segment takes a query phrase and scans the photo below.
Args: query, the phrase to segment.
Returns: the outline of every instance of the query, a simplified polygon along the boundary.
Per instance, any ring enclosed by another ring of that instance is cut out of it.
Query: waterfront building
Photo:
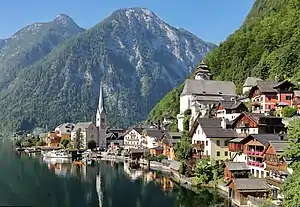
[[[224,174],[224,180],[228,180],[231,181],[232,179],[239,178],[249,178],[250,172],[251,174],[251,170],[248,166],[246,162],[237,162],[227,161],[226,163],[225,161]]]
[[[142,148],[142,136],[143,128],[139,127],[134,127],[129,129],[128,129],[126,133],[124,135],[124,148],[127,149],[137,149]]]
[[[228,157],[228,144],[229,140],[233,139],[238,137],[238,135],[234,129],[228,129],[225,118],[198,118],[193,124],[189,133],[192,138],[192,143],[196,151],[194,158],[202,158],[207,157],[216,160],[226,160]]]
[[[97,145],[99,145],[98,134],[98,130],[94,123],[92,122],[80,122],[76,124],[75,125],[75,126],[71,133],[71,141],[74,143],[76,139],[76,135],[78,130],[80,130],[81,140],[81,146],[84,150],[85,149],[87,148],[87,144],[90,140],[94,140],[95,141]]]
[[[58,136],[62,139],[70,139],[71,137],[71,132],[74,128],[75,124],[71,123],[65,123],[61,124],[55,128],[56,133],[57,131],[57,136]]]

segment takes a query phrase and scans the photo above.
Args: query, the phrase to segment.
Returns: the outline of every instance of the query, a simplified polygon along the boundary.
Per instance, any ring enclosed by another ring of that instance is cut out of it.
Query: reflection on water
[[[66,160],[44,160],[38,157],[34,158],[13,153],[10,147],[5,147],[0,142],[0,159],[2,166],[0,173],[0,205],[18,205],[68,207],[100,206],[111,207],[148,207],[153,206],[160,207],[183,206],[187,207],[200,206],[224,206],[224,200],[217,192],[205,190],[199,190],[198,194],[177,186],[171,181],[169,177],[154,171],[130,170],[126,164],[120,163],[101,161],[93,166],[87,165],[76,165]]]

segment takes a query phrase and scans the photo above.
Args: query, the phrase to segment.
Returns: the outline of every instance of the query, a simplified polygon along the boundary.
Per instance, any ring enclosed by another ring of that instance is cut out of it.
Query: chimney
[[[227,123],[226,125],[226,121],[225,117],[222,117],[221,120],[221,125],[223,129],[224,129],[228,128],[226,127]]]
[[[278,76],[276,74],[275,76],[275,80],[277,83],[278,79]]]

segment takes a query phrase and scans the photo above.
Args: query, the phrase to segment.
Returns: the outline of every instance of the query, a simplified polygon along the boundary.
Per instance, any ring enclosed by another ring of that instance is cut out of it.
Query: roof
[[[257,81],[262,81],[262,79],[255,77],[249,77],[245,80],[245,84],[244,82],[243,87],[252,87],[256,85],[257,83]]]
[[[75,123],[74,129],[71,131],[76,131],[80,128],[83,132],[84,131],[92,124],[94,123],[90,122],[80,122],[76,124]]]
[[[296,97],[300,97],[300,90],[294,90],[294,94]]]
[[[229,142],[234,143],[239,143],[243,140],[245,139],[243,138],[237,138],[229,140]]]
[[[178,171],[180,168],[180,162],[176,161],[173,160],[170,165],[169,168],[173,170]]]
[[[203,130],[207,138],[234,138],[238,137],[238,136],[237,132],[233,129],[225,129],[221,127],[214,127],[216,128],[210,127],[202,127]]]
[[[67,129],[68,130],[72,130],[74,128],[75,124],[71,123],[65,123],[61,124],[55,128],[57,130],[61,133],[68,133]]]
[[[285,83],[287,83],[291,85],[295,85],[293,84],[287,80],[284,81],[279,82],[277,81],[257,81],[257,86],[261,92],[266,93],[277,93],[276,87],[277,88],[284,84]]]
[[[221,118],[200,118],[199,117],[198,122],[201,126],[202,128],[205,127],[213,127],[213,128],[217,127],[221,127]]]
[[[182,136],[182,132],[169,132],[169,135],[173,138],[177,137],[176,138],[178,137],[179,138],[183,137]]]
[[[286,140],[273,140],[269,141],[270,145],[273,145],[271,146],[275,149],[276,153],[280,153],[279,154],[284,152],[284,151],[288,146],[288,141]]]
[[[235,162],[229,161],[231,162],[225,162],[225,164],[230,171],[246,171],[251,170],[248,166],[246,162]]]
[[[143,129],[145,128],[139,127],[133,127],[129,129],[122,135],[124,136],[131,132],[133,130],[135,130],[138,134],[142,135]]]
[[[236,178],[238,179],[233,179],[233,181],[235,184],[236,189],[240,190],[241,191],[269,191],[270,189],[270,188],[267,183],[265,179],[261,178],[252,178],[254,179],[248,178]]]
[[[250,137],[250,136],[256,139],[261,142],[264,146],[267,146],[269,143],[269,141],[281,141],[280,138],[280,134],[272,134],[268,133],[264,134],[260,133],[261,134],[251,134],[247,136]],[[285,136],[287,135],[282,135]]]
[[[246,112],[242,112],[239,116],[234,119],[232,125],[234,125],[240,118],[241,117],[244,115],[245,115],[250,118],[250,119],[258,124],[259,124],[259,120],[262,118],[267,119],[278,119],[282,120],[282,118],[281,117],[266,115],[263,113],[254,113]]]
[[[225,81],[205,80],[201,80],[187,79],[185,83],[181,96],[186,95],[192,95],[190,94],[197,95],[219,95],[217,96],[227,95],[236,96],[236,88],[233,82]]]
[[[164,134],[165,133],[160,130],[156,129],[145,129],[143,130],[146,135],[150,137],[154,137],[158,139],[161,139],[163,136]]]

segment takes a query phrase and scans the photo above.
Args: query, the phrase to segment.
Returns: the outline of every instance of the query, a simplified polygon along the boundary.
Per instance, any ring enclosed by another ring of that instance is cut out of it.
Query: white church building
[[[184,113],[187,109],[191,109],[191,117],[190,124],[195,120],[197,116],[202,117],[206,116],[209,111],[221,101],[234,101],[237,97],[235,83],[228,81],[221,81],[211,80],[211,74],[207,65],[202,61],[196,70],[195,79],[190,79],[186,80],[183,90],[180,97],[180,114],[177,115],[178,123],[178,127],[179,131],[183,131],[183,125]]]

